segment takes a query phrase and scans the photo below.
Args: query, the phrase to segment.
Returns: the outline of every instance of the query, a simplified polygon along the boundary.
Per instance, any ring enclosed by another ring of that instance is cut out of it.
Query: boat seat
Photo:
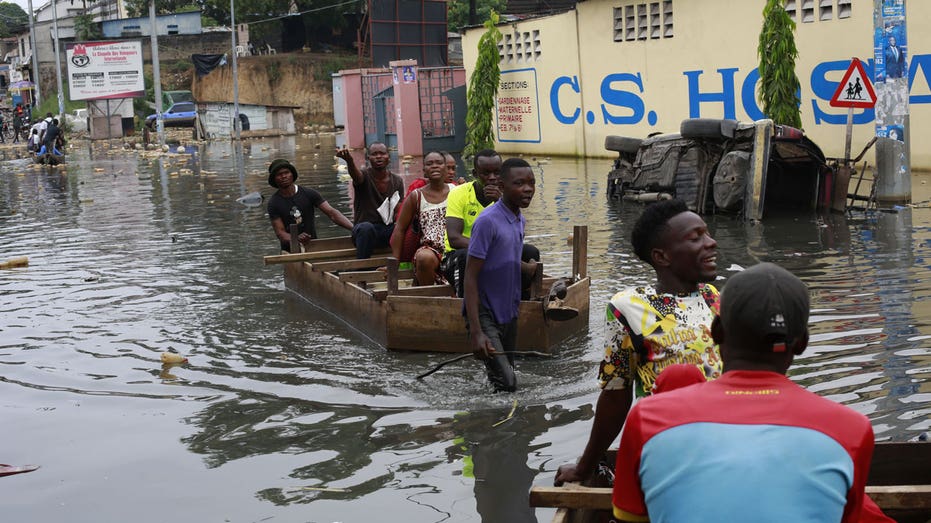
[[[452,287],[448,285],[430,285],[428,286],[410,286],[399,288],[393,296],[413,296],[436,297],[448,297],[453,298],[454,296]],[[371,290],[371,292],[374,298],[379,301],[385,300],[389,295],[387,289]]]

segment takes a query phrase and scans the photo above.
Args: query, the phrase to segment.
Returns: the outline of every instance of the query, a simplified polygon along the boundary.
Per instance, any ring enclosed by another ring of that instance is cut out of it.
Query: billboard
[[[447,0],[369,0],[368,7],[372,59],[375,67],[387,67],[390,61],[409,59],[415,59],[420,67],[446,66],[448,49],[447,32]]]
[[[71,101],[144,97],[144,87],[142,46],[140,41],[108,41],[106,42],[88,42],[67,44],[66,51],[70,97]]]

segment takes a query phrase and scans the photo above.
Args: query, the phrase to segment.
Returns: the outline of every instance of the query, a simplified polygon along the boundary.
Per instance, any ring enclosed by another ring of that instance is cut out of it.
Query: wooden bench
[[[925,523],[931,519],[931,443],[876,443],[868,479],[866,492],[885,514],[902,523],[908,522]],[[577,510],[612,511],[611,488],[586,487],[576,484],[569,484],[562,487],[532,487],[530,494],[530,505],[536,507],[554,507],[561,508],[553,522],[586,521],[586,517],[571,520],[570,511]],[[610,450],[606,457],[609,463],[615,463],[617,450]]]

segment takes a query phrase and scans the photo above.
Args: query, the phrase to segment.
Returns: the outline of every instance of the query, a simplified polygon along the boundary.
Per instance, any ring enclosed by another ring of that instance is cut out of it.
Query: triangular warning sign
[[[861,108],[873,108],[876,102],[876,96],[871,83],[866,74],[862,64],[859,59],[853,58],[851,63],[832,98],[829,102],[831,106],[838,107]]]

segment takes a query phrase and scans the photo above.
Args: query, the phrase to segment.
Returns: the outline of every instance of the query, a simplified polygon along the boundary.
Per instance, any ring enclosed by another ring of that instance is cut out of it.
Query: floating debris
[[[29,262],[28,257],[22,256],[24,257],[17,257],[0,263],[0,269],[8,269],[28,266]]]
[[[176,364],[187,363],[189,360],[182,355],[175,352],[165,352],[160,355],[160,359],[162,363],[171,364]]]
[[[260,206],[264,198],[262,194],[256,191],[245,195],[235,201],[248,207]]]

